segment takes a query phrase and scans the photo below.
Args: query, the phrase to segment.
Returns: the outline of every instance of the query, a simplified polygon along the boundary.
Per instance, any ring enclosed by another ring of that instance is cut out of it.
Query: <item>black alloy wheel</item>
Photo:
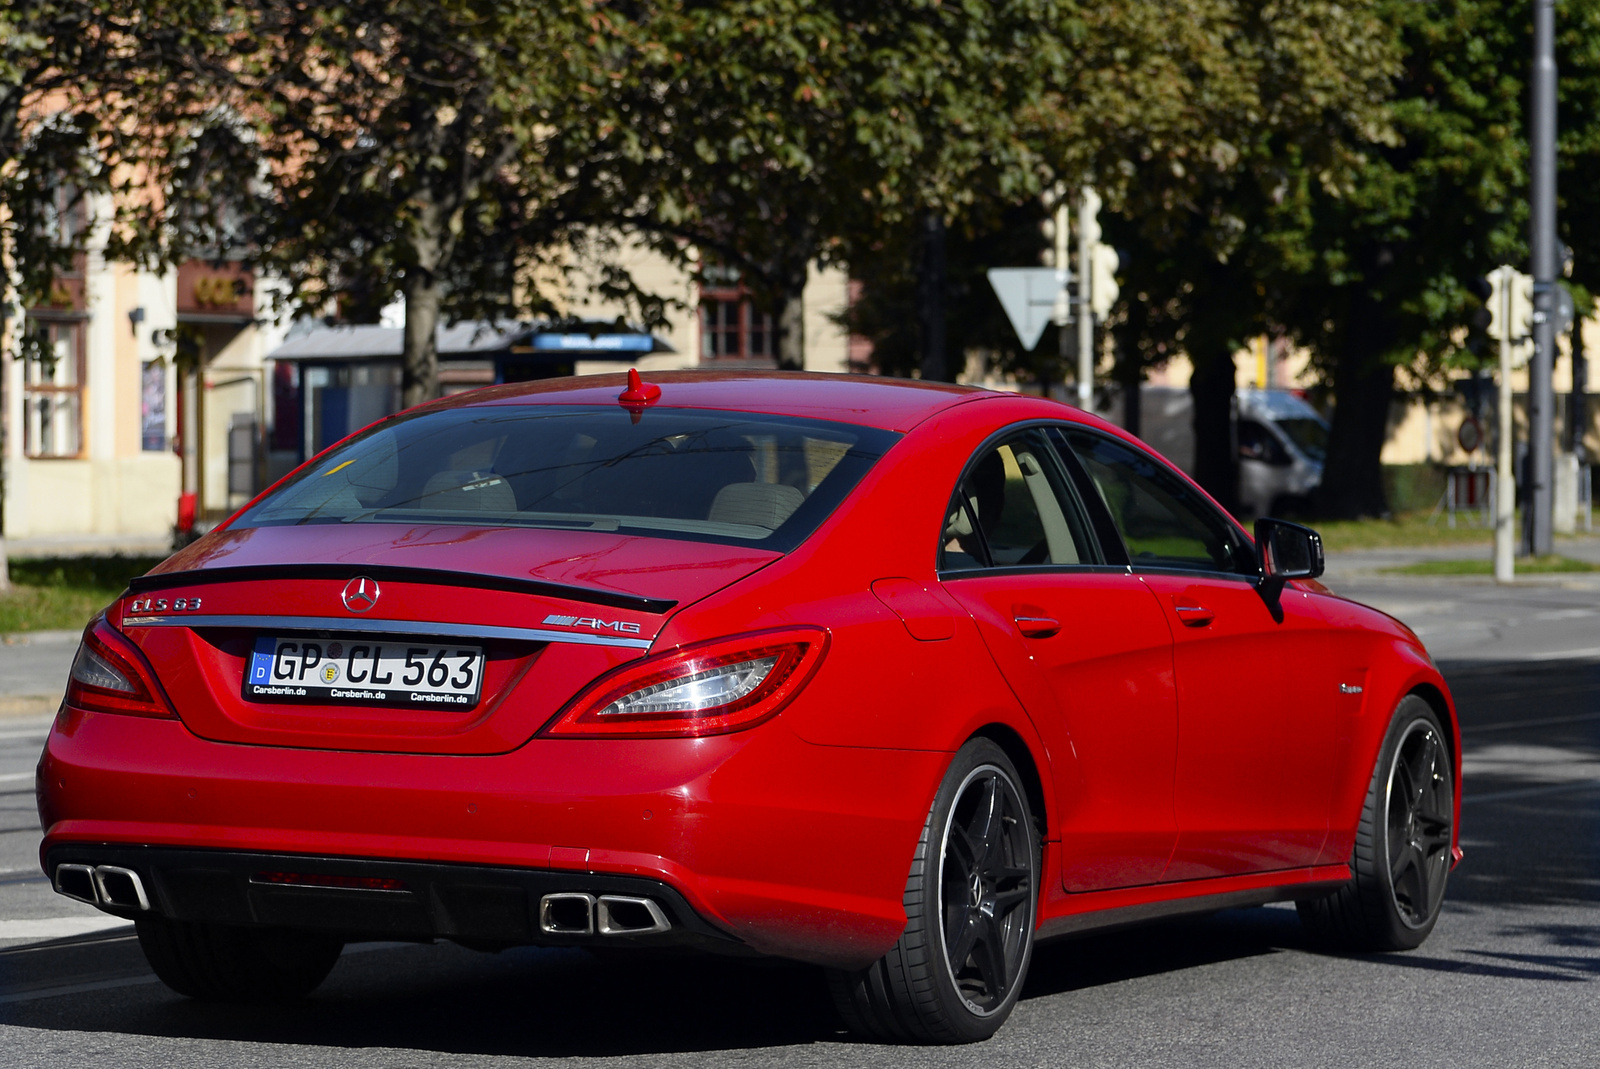
[[[1432,925],[1442,900],[1450,864],[1454,800],[1449,756],[1437,730],[1424,718],[1409,723],[1397,747],[1388,779],[1386,841],[1390,888],[1399,920],[1413,930]]]
[[[1426,939],[1439,918],[1452,859],[1455,805],[1454,756],[1437,712],[1423,699],[1412,694],[1396,707],[1375,767],[1357,833],[1350,882],[1329,896],[1297,903],[1300,916],[1315,939],[1332,950],[1390,951],[1416,948]]]
[[[1026,908],[1035,896],[1031,836],[1022,800],[1014,782],[996,765],[983,765],[971,771],[957,791],[943,835],[939,900],[943,957],[949,978],[970,1012],[985,1017],[1007,1004],[1032,932],[1033,910]]]
[[[999,1029],[1015,1004],[1032,957],[1039,888],[1040,838],[1015,766],[997,744],[979,737],[958,751],[935,799],[916,850],[904,895],[907,927],[892,951],[863,971],[830,973],[830,985],[840,1012],[852,1030],[865,1038],[896,1042],[955,1043],[986,1039]]]

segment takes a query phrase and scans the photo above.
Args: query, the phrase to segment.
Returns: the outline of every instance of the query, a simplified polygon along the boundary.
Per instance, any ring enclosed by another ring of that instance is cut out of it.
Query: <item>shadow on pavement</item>
[[[818,972],[809,968],[702,959],[629,958],[602,962],[581,951],[520,948],[489,957],[448,945],[346,953],[327,983],[305,1001],[268,1007],[214,1005],[190,1001],[153,982],[0,1006],[0,1023],[32,1027],[204,1039],[349,1047],[387,1047],[464,1054],[543,1056],[607,1056],[767,1047],[830,1040],[842,1034]]]

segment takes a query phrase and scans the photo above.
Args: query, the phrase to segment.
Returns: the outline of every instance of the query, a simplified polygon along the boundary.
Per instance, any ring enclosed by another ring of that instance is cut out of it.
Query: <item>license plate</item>
[[[321,704],[378,704],[420,707],[471,707],[478,701],[484,660],[483,647],[459,645],[442,646],[363,636],[323,638],[259,636],[254,646],[245,673],[243,696],[249,700]]]

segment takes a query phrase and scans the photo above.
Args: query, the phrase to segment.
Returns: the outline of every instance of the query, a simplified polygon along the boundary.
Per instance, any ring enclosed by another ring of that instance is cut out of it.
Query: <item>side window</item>
[[[969,470],[950,502],[938,563],[941,571],[1093,563],[1086,525],[1075,500],[1060,483],[1046,446],[1039,434],[1030,431],[988,449]]]
[[[1239,458],[1257,460],[1272,466],[1288,466],[1291,462],[1282,444],[1272,432],[1261,423],[1251,420],[1241,420],[1238,425]]]
[[[1254,554],[1232,524],[1192,488],[1151,457],[1128,445],[1088,432],[1067,429],[1063,436],[1101,495],[1124,542],[1133,566],[1254,574],[1256,570]]]

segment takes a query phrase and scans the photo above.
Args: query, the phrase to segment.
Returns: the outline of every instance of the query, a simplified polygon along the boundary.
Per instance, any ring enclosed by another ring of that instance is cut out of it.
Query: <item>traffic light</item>
[[[1509,326],[1511,340],[1518,341],[1531,336],[1533,321],[1533,276],[1514,271],[1510,271],[1509,314]]]
[[[1103,321],[1107,317],[1119,294],[1119,288],[1115,275],[1121,260],[1115,249],[1103,244],[1096,244],[1091,251],[1091,274],[1090,305],[1097,319]]]
[[[1507,266],[1502,266],[1490,272],[1486,279],[1488,292],[1484,297],[1489,316],[1487,332],[1494,339],[1518,342],[1530,336],[1533,319],[1532,277]]]
[[[1492,339],[1503,340],[1508,336],[1506,332],[1504,290],[1506,269],[1502,267],[1490,272],[1486,279],[1488,292],[1483,294],[1484,301],[1489,314],[1489,321],[1485,330]]]

